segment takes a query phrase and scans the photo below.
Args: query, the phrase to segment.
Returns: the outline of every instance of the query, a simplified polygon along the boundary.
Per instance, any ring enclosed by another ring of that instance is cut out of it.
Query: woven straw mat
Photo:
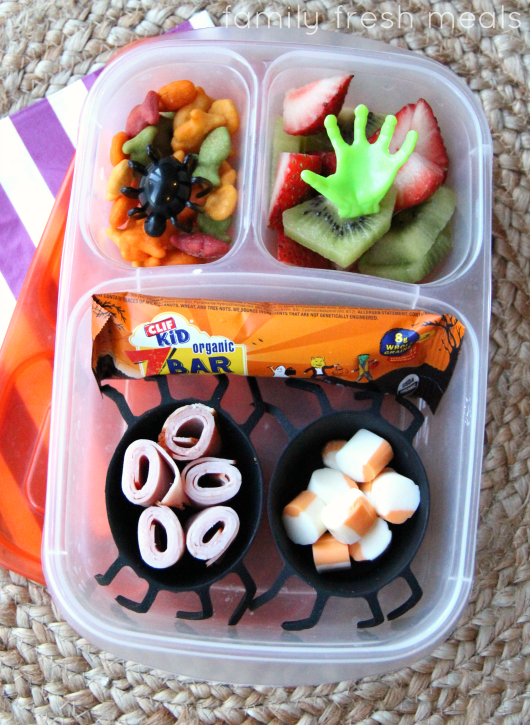
[[[486,723],[516,725],[530,722],[530,635],[529,486],[530,434],[527,419],[530,412],[530,308],[528,275],[530,270],[529,208],[530,140],[530,17],[528,0],[505,6],[505,13],[519,11],[520,29],[429,27],[429,11],[501,13],[501,2],[464,0],[430,5],[428,0],[403,0],[400,11],[413,14],[413,28],[383,30],[380,23],[368,30],[356,19],[348,31],[387,41],[442,62],[467,81],[483,105],[493,135],[495,151],[494,177],[495,185],[493,256],[494,295],[491,334],[487,423],[476,568],[472,596],[454,633],[429,657],[395,674],[315,687],[282,688],[229,686],[170,675],[103,653],[78,636],[61,618],[45,588],[0,569],[0,723],[119,723],[161,725],[173,723],[270,723],[290,725],[329,725],[360,722],[366,725],[457,725]],[[139,37],[159,34],[183,22],[198,10],[207,9],[216,23],[226,23],[225,2],[181,4],[154,0],[96,0],[92,2],[22,0],[0,3],[0,113],[7,114],[48,95],[105,63],[116,49]],[[316,0],[305,4],[308,22],[314,24],[317,12],[321,29],[336,30],[336,1]],[[245,1],[235,4],[235,11],[296,13],[297,5]],[[349,10],[398,13],[397,4],[365,1]]]

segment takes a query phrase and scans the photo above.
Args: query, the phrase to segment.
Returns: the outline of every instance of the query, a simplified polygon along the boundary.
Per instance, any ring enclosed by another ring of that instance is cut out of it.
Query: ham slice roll
[[[202,560],[206,560],[206,565],[210,566],[221,557],[236,537],[239,531],[240,523],[238,515],[232,508],[224,506],[215,506],[203,510],[191,517],[186,524],[186,546],[192,557]],[[213,529],[213,535],[210,534]]]
[[[182,474],[185,495],[189,498],[194,505],[203,508],[222,503],[234,497],[239,491],[241,484],[241,472],[234,466],[236,461],[212,457],[206,457],[192,461],[183,469]],[[201,486],[201,479],[204,484],[208,481],[213,483],[214,487]]]
[[[162,447],[150,440],[140,439],[130,444],[125,453],[122,474],[122,490],[127,499],[135,504],[147,507],[159,502],[175,507],[183,508],[184,504],[189,504],[189,500],[185,494],[179,471],[175,463]]]
[[[216,426],[215,419],[216,411],[202,404],[191,404],[180,408],[174,411],[165,422],[159,437],[159,443],[169,454],[172,458],[178,461],[188,461],[203,457],[216,455],[221,450],[221,438]]]
[[[184,531],[176,515],[169,507],[158,504],[143,511],[138,522],[138,540],[141,557],[147,565],[159,569],[167,568],[177,563],[184,553],[186,545]]]

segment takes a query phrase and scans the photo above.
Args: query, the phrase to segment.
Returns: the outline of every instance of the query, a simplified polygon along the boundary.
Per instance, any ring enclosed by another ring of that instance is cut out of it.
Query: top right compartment
[[[309,49],[286,53],[275,60],[269,67],[263,80],[263,99],[258,170],[258,189],[260,202],[257,206],[255,224],[261,243],[276,258],[276,233],[268,227],[270,192],[276,169],[271,153],[275,123],[283,111],[285,92],[323,78],[350,73],[354,75],[343,108],[354,108],[363,102],[373,114],[395,114],[402,108],[423,98],[430,105],[438,122],[449,159],[448,173],[444,185],[452,189],[456,198],[456,207],[451,223],[453,247],[421,284],[432,287],[451,282],[461,277],[472,265],[481,249],[491,213],[488,173],[491,151],[491,138],[482,109],[465,84],[441,64],[397,50],[391,54],[367,50],[329,52]],[[352,271],[332,270],[323,273],[334,275],[351,275]]]

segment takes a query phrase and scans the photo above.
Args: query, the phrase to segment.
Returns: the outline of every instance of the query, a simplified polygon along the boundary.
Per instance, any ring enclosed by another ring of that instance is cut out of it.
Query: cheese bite
[[[349,555],[357,562],[373,560],[379,556],[386,550],[390,543],[392,538],[392,533],[389,528],[387,522],[377,516],[375,523],[366,535],[357,542],[349,546]]]
[[[308,490],[317,495],[323,501],[327,504],[331,503],[334,499],[352,489],[358,488],[357,484],[350,478],[341,472],[330,468],[315,470],[311,477]]]
[[[326,533],[315,542],[312,547],[313,557],[316,569],[319,573],[336,570],[351,569],[350,557],[347,545],[339,542],[330,534]]]
[[[366,535],[375,522],[377,514],[375,509],[361,491],[357,489],[350,489],[350,491],[340,496],[327,505],[322,512],[322,521],[331,534],[340,542],[344,544],[352,544],[359,540]]]
[[[393,458],[393,452],[389,443],[379,436],[365,429],[360,429],[336,454],[335,460],[340,470],[357,482],[366,482],[374,479]]]
[[[321,516],[325,503],[314,493],[307,490],[303,491],[292,501],[284,508],[282,518],[287,535],[296,544],[306,545],[315,543],[326,530],[326,527],[323,522]]]

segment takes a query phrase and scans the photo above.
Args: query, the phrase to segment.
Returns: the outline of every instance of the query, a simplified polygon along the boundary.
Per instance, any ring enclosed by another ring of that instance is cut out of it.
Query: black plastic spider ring
[[[205,178],[192,176],[198,162],[198,156],[194,154],[187,155],[182,163],[172,155],[161,159],[154,146],[148,145],[145,151],[152,162],[148,167],[134,161],[129,161],[129,166],[141,176],[138,188],[124,187],[119,191],[126,197],[139,200],[140,206],[128,212],[129,217],[139,219],[146,218],[143,229],[150,237],[159,237],[165,232],[167,220],[170,219],[173,225],[185,232],[191,232],[191,226],[186,228],[176,219],[186,206],[197,212],[203,212],[202,208],[190,200],[193,183],[206,187],[196,195],[201,199],[213,189],[212,183]]]

